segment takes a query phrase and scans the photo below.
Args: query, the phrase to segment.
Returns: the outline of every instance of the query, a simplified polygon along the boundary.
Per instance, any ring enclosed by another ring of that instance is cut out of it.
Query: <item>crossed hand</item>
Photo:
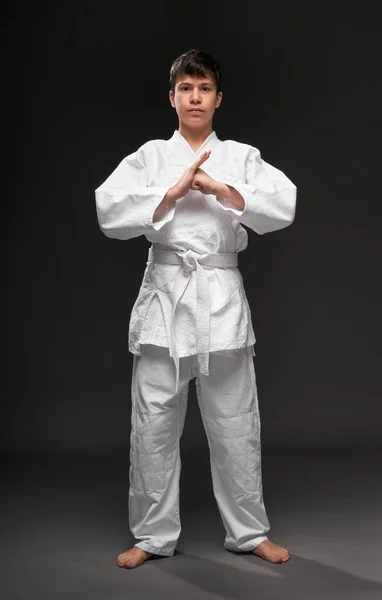
[[[185,171],[181,179],[173,186],[176,194],[179,198],[185,196],[190,189],[194,190],[198,190],[205,194],[216,194],[218,183],[213,179],[204,171],[200,167],[209,157],[211,153],[210,149],[209,151],[204,151],[194,164]]]

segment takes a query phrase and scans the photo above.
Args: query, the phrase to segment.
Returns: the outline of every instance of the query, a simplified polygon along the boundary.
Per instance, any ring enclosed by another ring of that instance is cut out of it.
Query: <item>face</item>
[[[184,74],[178,76],[176,81],[175,92],[169,91],[170,104],[175,108],[179,118],[179,122],[191,127],[199,128],[211,122],[216,108],[220,105],[222,98],[222,92],[216,93],[216,85],[213,76],[208,73],[205,77],[199,78]]]

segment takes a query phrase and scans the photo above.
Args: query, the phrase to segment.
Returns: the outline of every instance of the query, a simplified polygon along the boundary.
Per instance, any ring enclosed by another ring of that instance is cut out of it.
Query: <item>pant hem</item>
[[[163,556],[173,556],[174,552],[175,549],[164,549],[158,548],[149,544],[145,542],[142,542],[134,544],[134,546],[139,548],[147,552],[158,555]]]
[[[260,536],[241,546],[242,547],[237,547],[226,544],[224,544],[225,549],[235,552],[249,552],[255,549],[258,545],[264,541],[268,540],[268,536]]]

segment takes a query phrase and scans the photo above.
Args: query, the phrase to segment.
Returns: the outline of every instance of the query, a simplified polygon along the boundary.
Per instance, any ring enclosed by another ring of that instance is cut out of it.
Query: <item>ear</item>
[[[169,91],[169,96],[170,102],[172,107],[175,108],[175,103],[174,94],[172,90]]]
[[[222,101],[223,94],[221,90],[220,92],[217,93],[216,99],[215,108],[218,108],[220,105]]]

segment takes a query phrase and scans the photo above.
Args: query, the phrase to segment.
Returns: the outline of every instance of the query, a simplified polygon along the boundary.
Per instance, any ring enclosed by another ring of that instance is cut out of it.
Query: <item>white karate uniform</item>
[[[96,206],[100,229],[109,237],[126,240],[143,234],[151,244],[141,287],[132,311],[129,327],[129,350],[135,355],[132,384],[132,403],[130,525],[135,536],[143,541],[136,545],[158,554],[172,555],[180,529],[177,515],[178,438],[185,408],[185,396],[191,371],[195,375],[203,419],[206,427],[208,411],[227,420],[225,426],[212,425],[206,428],[212,456],[224,465],[225,476],[211,464],[215,493],[227,532],[226,548],[242,550],[253,548],[264,539],[269,528],[262,500],[260,469],[260,431],[255,376],[248,378],[253,360],[255,338],[249,306],[237,262],[237,254],[247,247],[248,237],[244,225],[260,234],[284,228],[294,221],[297,187],[279,170],[262,160],[259,150],[250,145],[230,140],[220,141],[214,130],[195,153],[185,139],[176,129],[169,140],[151,140],[126,157],[96,191]],[[244,198],[244,210],[238,210],[226,200],[218,201],[215,196],[191,190],[163,215],[159,221],[153,223],[153,215],[169,188],[173,186],[204,150],[211,150],[211,156],[199,167],[217,181],[233,186]],[[245,515],[250,505],[243,509],[230,498],[230,494],[242,496],[231,476],[242,468],[243,484],[252,499],[253,523],[249,524]],[[233,438],[246,430],[257,453],[238,455],[228,441],[225,446],[220,440],[222,431],[229,441],[231,426]],[[149,470],[153,456],[165,462],[162,472]],[[224,395],[230,398],[228,411],[223,417],[219,416]],[[158,359],[162,365],[157,383],[151,382]],[[158,421],[149,417],[162,411],[164,420],[157,432]],[[244,405],[251,407],[243,410],[253,419],[247,424],[242,414]],[[164,446],[171,443],[167,437],[168,430],[173,444],[167,455]],[[237,374],[245,368],[245,386]],[[158,476],[158,484],[152,485],[153,475]],[[221,379],[226,383],[224,390],[218,385]],[[200,386],[209,388],[205,395]],[[141,434],[149,431],[152,438]],[[225,363],[229,357],[232,367]],[[230,378],[221,376],[230,372]]]
[[[249,551],[266,539],[270,528],[263,501],[261,463],[261,427],[253,359],[250,346],[240,349],[235,353],[210,353],[210,375],[199,373],[197,355],[180,358],[180,392],[175,394],[176,369],[167,349],[153,345],[144,345],[141,355],[134,355],[132,385],[132,420],[130,454],[129,521],[131,531],[138,541],[135,545],[148,552],[168,556],[173,555],[181,530],[179,510],[179,481],[181,465],[179,450],[179,443],[185,420],[189,382],[194,376],[196,393],[209,446],[213,490],[226,532],[224,544],[226,549],[234,551]]]

